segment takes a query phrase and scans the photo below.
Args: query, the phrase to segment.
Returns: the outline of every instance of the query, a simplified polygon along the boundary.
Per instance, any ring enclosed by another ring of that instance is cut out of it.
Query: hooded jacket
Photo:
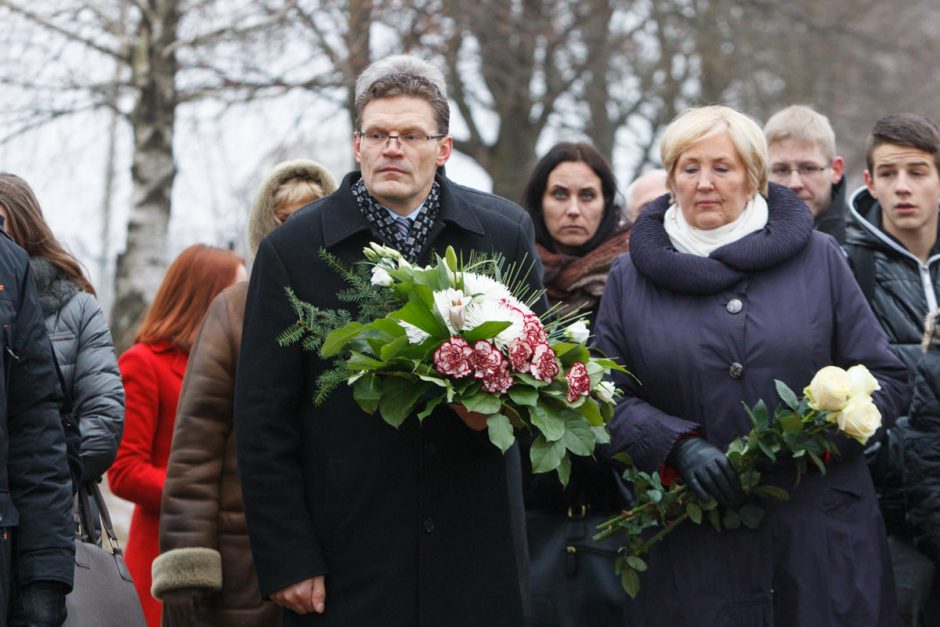
[[[30,263],[37,286],[42,313],[67,389],[72,399],[74,414],[77,419],[81,433],[81,457],[84,465],[82,480],[95,480],[102,476],[114,460],[123,434],[125,397],[123,384],[115,355],[111,334],[101,309],[95,297],[83,291],[48,260],[32,257]]]
[[[164,625],[255,627],[280,624],[280,610],[275,604],[261,599],[248,540],[240,481],[236,465],[233,420],[234,382],[248,286],[245,281],[226,289],[212,301],[190,355],[180,397],[161,508],[160,543],[161,554],[153,563],[153,595],[164,600]],[[290,178],[302,177],[318,183],[327,195],[336,189],[335,179],[324,167],[310,160],[296,160],[277,165],[262,184],[254,200],[249,219],[250,252],[254,255],[261,240],[279,224],[275,217],[275,193]],[[183,600],[169,598],[168,593],[182,590],[190,592]]]

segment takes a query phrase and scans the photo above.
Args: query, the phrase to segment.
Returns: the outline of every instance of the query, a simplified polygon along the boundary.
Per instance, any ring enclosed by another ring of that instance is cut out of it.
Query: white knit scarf
[[[765,199],[759,194],[755,194],[754,198],[747,204],[739,217],[731,223],[712,229],[704,230],[691,226],[686,220],[683,213],[676,204],[672,204],[667,210],[664,217],[664,227],[673,245],[679,252],[692,254],[706,258],[716,249],[740,239],[746,235],[764,228],[768,220],[768,207]]]

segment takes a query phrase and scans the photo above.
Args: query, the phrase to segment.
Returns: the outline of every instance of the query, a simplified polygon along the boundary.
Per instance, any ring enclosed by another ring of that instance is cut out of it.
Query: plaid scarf
[[[440,198],[440,185],[435,180],[429,194],[424,203],[424,210],[418,213],[410,229],[409,235],[405,237],[395,226],[395,218],[378,203],[365,187],[362,178],[352,185],[351,190],[357,201],[358,207],[372,227],[388,242],[392,244],[409,262],[416,263],[420,254],[428,242],[431,228],[437,220],[439,214]]]

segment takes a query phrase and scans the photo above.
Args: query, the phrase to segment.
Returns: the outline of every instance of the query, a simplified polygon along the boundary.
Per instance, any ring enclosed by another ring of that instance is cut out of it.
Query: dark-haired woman
[[[587,458],[573,458],[569,485],[563,490],[555,476],[524,473],[532,582],[534,623],[543,626],[620,625],[625,597],[614,569],[617,541],[601,545],[593,542],[594,525],[619,512],[627,503],[629,498],[616,470],[607,463]],[[592,327],[610,268],[614,260],[628,249],[630,226],[617,202],[617,182],[608,163],[596,149],[587,144],[562,142],[556,145],[537,163],[526,189],[522,204],[535,222],[536,246],[545,270],[544,283],[550,303],[564,313],[578,311],[587,313]]]
[[[179,395],[190,349],[211,301],[226,287],[247,278],[243,260],[230,251],[203,245],[194,245],[184,250],[170,266],[136,335],[135,344],[119,357],[119,364],[127,396],[126,429],[115,461],[108,474],[111,489],[115,495],[135,503],[126,549],[127,563],[150,627],[161,625],[161,604],[151,594],[151,565],[159,550],[159,514]]]
[[[111,334],[95,295],[95,291],[78,261],[64,249],[50,230],[33,190],[21,177],[8,173],[0,173],[0,214],[3,218],[3,228],[14,242],[29,254],[31,268],[40,297],[42,312],[67,391],[72,398],[74,414],[81,433],[81,469],[72,468],[73,474],[81,473],[81,480],[95,480],[102,476],[115,458],[122,435],[124,416],[124,391],[114,352]]]

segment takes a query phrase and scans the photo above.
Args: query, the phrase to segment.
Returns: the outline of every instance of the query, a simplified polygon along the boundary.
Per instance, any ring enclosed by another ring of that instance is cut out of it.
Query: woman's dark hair
[[[188,352],[194,342],[202,321],[213,299],[224,289],[234,282],[238,268],[244,264],[244,260],[231,251],[201,244],[196,244],[184,249],[169,267],[151,305],[146,312],[135,337],[135,341],[150,344],[165,342]]]
[[[574,256],[581,256],[591,251],[612,236],[619,223],[624,219],[622,209],[617,202],[617,183],[609,163],[593,146],[585,143],[561,142],[552,147],[537,163],[531,175],[522,198],[522,206],[530,215],[534,223],[536,240],[543,247],[553,252],[557,252],[555,241],[549,233],[544,221],[542,201],[550,174],[562,162],[582,162],[589,166],[600,180],[604,203],[604,213],[595,233],[586,243],[573,250]]]
[[[24,249],[32,257],[41,258],[49,262],[56,268],[70,281],[86,292],[95,295],[95,290],[77,259],[67,252],[54,236],[45,220],[39,203],[31,187],[20,176],[0,171],[0,205],[8,216],[4,223],[4,229],[17,245]]]

